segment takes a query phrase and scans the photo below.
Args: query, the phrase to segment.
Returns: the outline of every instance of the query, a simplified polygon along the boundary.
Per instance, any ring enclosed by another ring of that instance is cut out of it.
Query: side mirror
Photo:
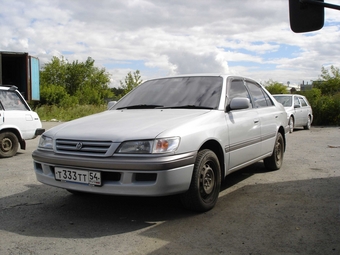
[[[294,105],[294,108],[300,108],[300,106],[301,105],[298,104]]]
[[[118,101],[109,101],[107,105],[107,110],[108,110],[114,106],[117,102]]]
[[[233,110],[246,109],[250,107],[250,100],[247,98],[236,97],[232,99],[229,106],[230,110]]]
[[[312,1],[304,0],[289,0],[289,4],[290,26],[292,31],[298,33],[308,32],[318,30],[322,28],[324,24],[324,0],[316,0]]]

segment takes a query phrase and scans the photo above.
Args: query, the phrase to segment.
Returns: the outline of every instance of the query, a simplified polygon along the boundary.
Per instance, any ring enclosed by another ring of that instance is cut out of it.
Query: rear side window
[[[299,100],[300,100],[302,106],[307,106],[307,105],[306,101],[302,98],[300,96]]]
[[[253,99],[253,103],[255,108],[258,108],[265,107],[273,105],[272,101],[270,99],[263,89],[260,86],[260,85],[250,82],[246,82],[246,84],[248,88]]]
[[[274,104],[270,97],[268,95],[264,90],[262,90],[264,94],[267,104],[267,106],[273,106]]]

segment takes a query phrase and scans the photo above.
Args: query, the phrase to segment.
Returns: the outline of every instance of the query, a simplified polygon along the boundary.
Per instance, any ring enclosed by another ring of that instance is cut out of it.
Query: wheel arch
[[[278,130],[279,134],[280,132],[282,136],[284,141],[284,152],[286,149],[286,141],[285,128],[282,126],[280,126]]]
[[[310,117],[311,123],[312,125],[313,119],[313,115],[314,114],[310,113],[307,115]]]
[[[16,135],[17,138],[19,142],[20,146],[21,149],[24,150],[26,149],[26,143],[24,139],[23,140],[21,134],[18,129],[12,128],[5,128],[0,130],[0,133],[10,132]]]
[[[208,140],[200,147],[199,151],[203,150],[204,149],[208,149],[214,152],[216,155],[219,161],[221,173],[221,180],[223,180],[225,175],[225,166],[224,153],[222,148],[220,144],[215,140]]]

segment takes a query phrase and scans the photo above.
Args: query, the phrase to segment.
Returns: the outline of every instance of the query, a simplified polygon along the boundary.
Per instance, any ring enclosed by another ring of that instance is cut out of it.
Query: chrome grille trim
[[[105,154],[107,154],[113,142],[109,141],[87,141],[75,140],[61,139],[57,139],[55,148],[57,153],[69,154],[76,155],[80,155],[101,156],[108,156]]]

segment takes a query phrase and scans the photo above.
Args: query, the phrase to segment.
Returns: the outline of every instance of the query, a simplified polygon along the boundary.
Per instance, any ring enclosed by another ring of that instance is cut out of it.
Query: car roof
[[[294,96],[305,97],[305,96],[298,94],[271,94],[274,96],[289,96],[293,97]]]
[[[0,89],[3,90],[9,90],[14,91],[18,89],[16,86],[12,85],[0,85]]]
[[[198,77],[202,76],[209,77],[216,77],[227,78],[231,77],[240,78],[256,82],[258,83],[256,80],[246,76],[230,74],[216,73],[195,73],[191,74],[180,74],[176,75],[166,76],[151,78],[145,81],[148,81],[160,79],[173,78],[192,77]]]

